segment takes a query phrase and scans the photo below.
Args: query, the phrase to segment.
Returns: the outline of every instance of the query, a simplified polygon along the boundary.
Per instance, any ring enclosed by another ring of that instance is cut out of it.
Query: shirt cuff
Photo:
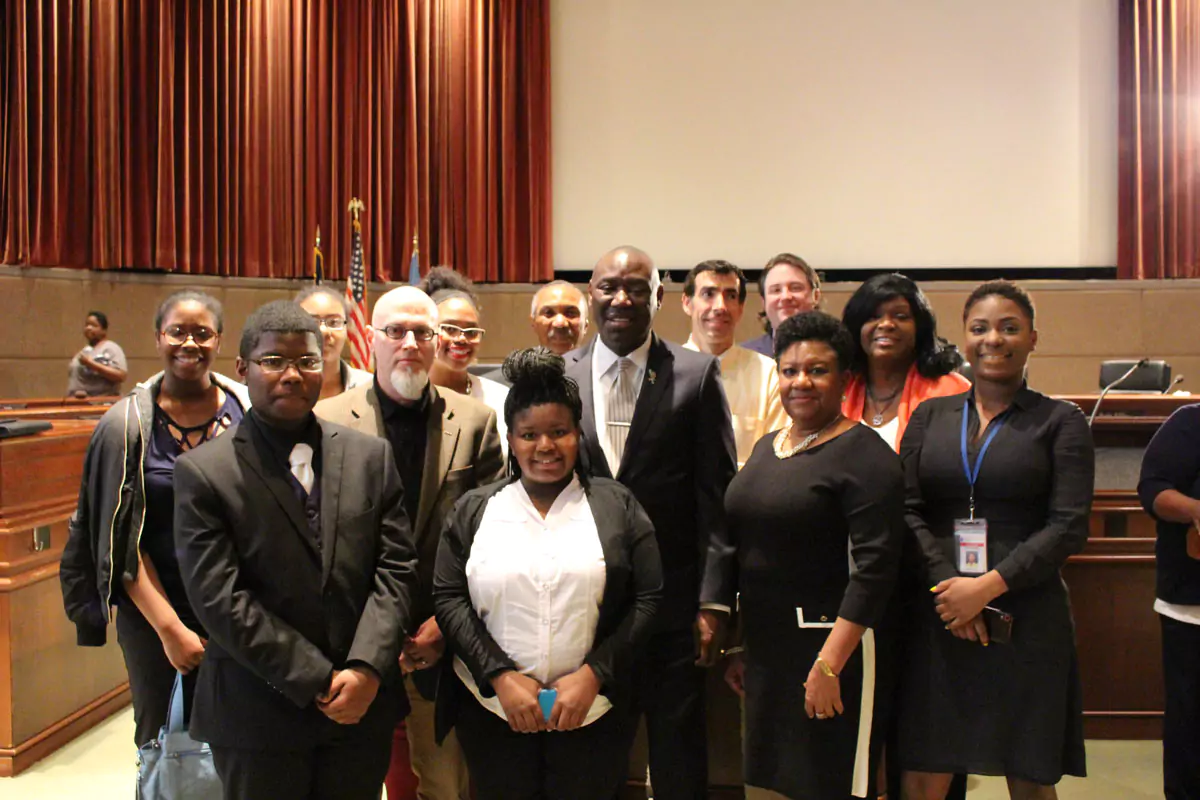
[[[719,603],[710,602],[708,603],[701,603],[699,607],[702,610],[716,611],[721,612],[727,615],[731,614],[731,608],[727,605]]]

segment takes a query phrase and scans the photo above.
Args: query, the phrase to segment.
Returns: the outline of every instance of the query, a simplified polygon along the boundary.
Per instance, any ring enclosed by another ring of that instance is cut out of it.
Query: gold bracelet
[[[820,655],[816,658],[815,665],[823,675],[833,678],[838,678],[838,675],[826,661]]]

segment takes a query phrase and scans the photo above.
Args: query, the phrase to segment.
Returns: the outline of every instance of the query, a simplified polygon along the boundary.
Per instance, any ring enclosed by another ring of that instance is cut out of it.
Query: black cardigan
[[[1157,519],[1156,566],[1156,593],[1158,598],[1173,604],[1200,605],[1200,562],[1189,557],[1186,551],[1186,533],[1189,525],[1162,520],[1154,514],[1153,505],[1158,495],[1165,490],[1173,489],[1191,498],[1200,498],[1200,403],[1178,408],[1158,430],[1145,451],[1138,488],[1139,497],[1145,510]]]
[[[601,694],[615,700],[627,697],[635,652],[650,635],[662,588],[662,569],[652,523],[631,492],[619,482],[603,478],[581,478],[597,528],[605,560],[606,579],[594,643],[584,662],[591,666],[601,684]],[[491,678],[516,666],[494,640],[471,604],[465,570],[475,536],[489,499],[516,479],[509,479],[467,492],[456,504],[442,531],[434,573],[433,592],[436,618],[447,643],[438,695],[437,725],[439,741],[454,723],[461,684],[451,667],[454,654],[463,659],[483,696],[492,695]]]

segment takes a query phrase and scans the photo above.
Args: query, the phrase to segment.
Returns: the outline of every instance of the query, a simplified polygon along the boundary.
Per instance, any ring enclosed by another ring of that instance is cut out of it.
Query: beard
[[[424,370],[413,370],[404,366],[397,366],[390,372],[389,379],[391,385],[398,394],[406,400],[415,401],[421,398],[429,381],[428,371]]]

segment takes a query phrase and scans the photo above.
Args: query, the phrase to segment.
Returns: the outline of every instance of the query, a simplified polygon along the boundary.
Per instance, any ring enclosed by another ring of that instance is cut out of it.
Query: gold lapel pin
[[[656,372],[652,370],[648,370],[648,380],[651,385],[655,384],[656,378]]]

